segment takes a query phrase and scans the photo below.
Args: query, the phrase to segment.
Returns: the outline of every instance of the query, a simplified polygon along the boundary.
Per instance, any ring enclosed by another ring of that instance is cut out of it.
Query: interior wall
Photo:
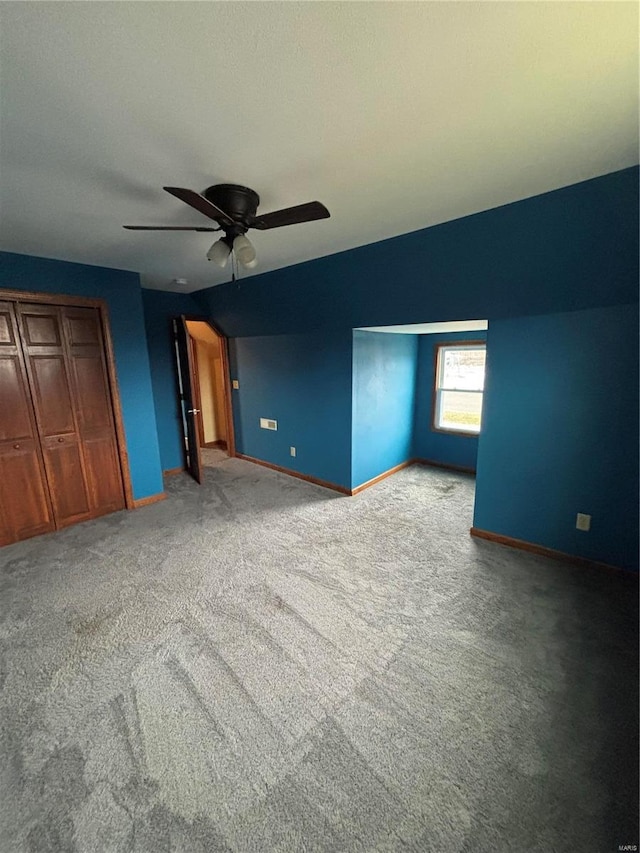
[[[484,425],[479,442],[474,527],[636,571],[638,567],[638,304],[632,305],[490,322],[487,381],[483,411]],[[576,513],[592,514],[591,532],[576,531]]]
[[[409,334],[396,334],[369,332],[356,330],[353,334],[352,412],[352,466],[351,487],[355,488],[411,458],[418,345],[418,336]]]
[[[236,451],[346,488],[351,485],[351,374],[352,336],[350,331],[346,333],[240,338],[230,340],[230,366],[232,378],[239,380],[239,389],[232,391]],[[278,430],[272,431],[260,428],[260,417],[277,420]],[[296,447],[297,457],[290,456],[290,446]]]
[[[201,340],[194,340],[198,367],[198,373],[203,434],[204,443],[214,442],[218,439],[213,391],[212,360],[211,345]]]
[[[224,386],[221,347],[219,340],[214,343],[200,339],[195,339],[197,353],[203,428],[205,443],[227,442],[226,428]]]
[[[488,318],[492,350],[494,321],[589,310],[631,304],[631,316],[638,314],[638,167],[633,167],[476,215],[244,280],[241,287],[229,284],[197,292],[193,297],[226,335],[241,337],[245,377],[241,419],[236,409],[236,427],[247,431],[247,453],[309,474],[330,468],[322,443],[322,428],[316,420],[306,422],[307,452],[294,461],[286,456],[286,443],[276,450],[274,439],[248,434],[255,427],[254,416],[268,406],[258,380],[266,369],[253,358],[252,336],[260,336],[259,348],[279,350],[278,340],[296,339],[287,350],[294,359],[322,339],[325,362],[315,366],[316,390],[312,405],[338,413],[330,392],[334,376],[351,377],[351,349],[335,343],[340,334],[362,326]],[[488,464],[480,468],[480,449],[495,427],[487,418],[478,446],[476,525],[498,533],[519,530],[523,539],[556,548],[555,526],[565,527],[565,518],[547,518],[549,525],[529,525],[527,520],[538,513],[540,495],[525,488],[531,464],[528,452],[509,459],[516,488],[509,503],[503,495],[498,511],[491,507],[494,489]],[[536,418],[538,464],[549,475],[549,483],[574,481],[572,458],[555,452],[554,420]],[[306,384],[287,375],[292,369],[285,359],[265,377],[286,399],[286,409],[301,409],[310,402]],[[335,475],[324,477],[348,485],[350,481],[351,398],[346,415],[332,424],[333,440],[345,455]],[[592,434],[603,447],[612,442],[606,399],[587,396],[594,411]],[[520,421],[523,396],[521,387],[518,393],[500,395],[502,425]],[[603,360],[609,357],[597,335],[588,341],[574,335],[566,341],[571,358],[579,358],[587,345]],[[627,519],[637,508],[627,489],[620,497],[613,480],[602,478],[606,501],[627,501],[620,511]],[[489,358],[489,372],[509,371],[510,353],[503,346]],[[618,565],[621,550],[612,544],[608,553],[603,541],[599,559]],[[563,538],[564,550],[582,555],[586,540]],[[634,352],[637,361],[637,333],[626,325],[620,332]],[[628,399],[619,403],[629,418],[634,404]],[[286,392],[277,379],[279,368],[285,378]],[[568,511],[552,502],[561,514]]]
[[[0,252],[0,288],[105,299],[108,306],[109,316],[134,500],[161,493],[163,487],[149,358],[146,342],[143,306],[138,273],[123,271],[10,253]]]
[[[433,431],[434,382],[436,359],[436,347],[440,344],[452,342],[456,343],[471,340],[487,341],[487,332],[483,331],[420,335],[418,347],[418,367],[417,372],[413,456],[430,461],[475,470],[477,461],[478,437]]]
[[[153,402],[157,427],[157,434],[162,470],[171,470],[184,466],[184,440],[182,420],[179,403],[172,326],[172,320],[182,314],[188,315],[201,314],[201,307],[188,295],[154,290],[142,289],[142,298],[153,393]]]
[[[430,228],[242,280],[242,287],[230,283],[199,291],[193,296],[227,336],[270,335],[369,326],[544,314],[635,302],[638,298],[638,166]]]
[[[216,344],[212,344],[209,351],[210,357],[210,371],[212,382],[212,399],[216,429],[216,441],[220,441],[227,442],[226,405],[224,390],[224,379],[221,346],[221,340]]]

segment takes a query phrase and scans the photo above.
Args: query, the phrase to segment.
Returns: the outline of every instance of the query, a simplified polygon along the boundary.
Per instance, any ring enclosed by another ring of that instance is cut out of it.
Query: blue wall
[[[230,366],[232,378],[239,380],[240,388],[232,392],[236,446],[237,452],[263,460],[348,488],[351,482],[351,332],[316,335],[292,335],[258,338],[243,338],[230,340]],[[260,417],[278,420],[278,431],[270,431],[259,428]],[[290,457],[289,446],[296,446],[297,457]]]
[[[328,394],[334,376],[351,374],[351,350],[334,343],[339,334],[363,326],[482,318],[489,320],[489,380],[496,394],[502,375],[509,374],[512,352],[506,345],[493,352],[495,323],[514,319],[515,328],[529,318],[632,304],[630,316],[637,316],[638,284],[638,167],[634,167],[435,227],[193,294],[195,298],[226,335],[243,337],[243,347],[249,348],[248,336],[260,336],[265,352],[272,346],[267,335],[295,336],[292,353],[303,353],[323,339],[325,364],[315,365],[316,405],[341,415]],[[574,457],[556,449],[554,420],[535,415],[529,446],[514,437],[511,428],[531,407],[522,384],[500,393],[499,416],[485,421],[479,442],[476,526],[581,555],[587,550],[608,563],[629,565],[628,535],[615,544],[611,524],[603,537],[596,530],[607,516],[594,512],[594,533],[557,535],[556,528],[566,529],[566,514],[579,511],[574,491],[562,484],[577,482]],[[290,368],[274,359],[269,370],[255,357],[253,369],[288,411],[308,404],[308,390],[296,379],[281,385],[278,374]],[[592,421],[589,441],[607,449],[613,442],[608,402],[602,395],[594,397],[582,383]],[[619,516],[628,519],[637,509],[636,496],[616,487],[619,463],[611,460],[613,475],[596,477],[602,487],[601,500],[619,505]],[[297,459],[297,470],[310,474],[327,468],[318,423],[308,423],[307,446],[318,450]],[[351,403],[342,423],[332,423],[332,435],[341,452],[340,484],[351,483],[346,447],[351,439]],[[575,333],[565,339],[568,363],[581,359],[586,346],[601,360],[610,358],[597,334],[590,341]],[[540,509],[540,494],[524,487],[533,469],[532,446],[538,471],[546,472],[550,492],[557,482],[560,494],[549,502],[553,510]],[[259,383],[253,383],[248,370],[242,411],[252,413],[246,427],[267,401]],[[274,461],[269,452],[277,450],[247,432],[247,453]],[[569,417],[559,445],[581,444],[581,425]],[[627,325],[619,331],[637,364],[637,332]],[[618,402],[620,421],[636,416],[635,404],[629,397]],[[450,446],[438,451],[464,465],[466,459]],[[638,449],[621,443],[619,451],[634,459]],[[288,467],[292,461],[278,448],[278,463]],[[612,456],[608,449],[596,464],[606,467]],[[484,466],[479,465],[484,440],[489,448]],[[500,472],[499,459],[509,459],[510,471]],[[523,324],[511,344],[519,343],[527,329]],[[506,444],[501,457],[493,429]],[[540,513],[545,522],[529,523]],[[540,350],[531,344],[531,360]],[[316,475],[336,482],[337,476]]]
[[[352,467],[351,484],[354,488],[411,458],[418,345],[417,335],[378,333],[355,330],[353,335],[352,420]]]
[[[413,456],[421,459],[475,470],[479,437],[437,432],[432,429],[433,417],[433,394],[436,351],[436,346],[441,343],[475,340],[487,340],[487,332],[461,332],[453,333],[420,335],[418,351],[418,371],[416,391]]]
[[[413,233],[243,280],[200,291],[195,295],[225,334],[231,336],[270,335],[322,329],[345,329],[388,324],[503,317],[550,313],[632,302],[638,299],[638,167],[634,167],[515,203]]]
[[[182,314],[195,316],[202,313],[201,309],[189,295],[142,289],[142,295],[151,374],[158,439],[162,471],[184,466],[183,449],[183,429],[178,398],[172,328],[172,319]]]
[[[638,568],[638,305],[631,305],[492,322],[489,329],[488,370],[483,412],[484,424],[479,444],[474,525],[479,528],[542,545],[568,553],[630,569]],[[592,514],[592,531],[587,533],[575,530],[576,512]]]
[[[175,416],[170,342],[162,330],[167,319],[196,305],[231,337],[232,372],[242,385],[233,398],[238,451],[347,487],[372,470],[354,447],[354,477],[351,471],[352,417],[363,417],[362,399],[352,404],[352,358],[363,356],[351,333],[358,326],[481,318],[490,322],[483,431],[479,439],[475,526],[616,565],[637,568],[638,383],[638,168],[633,168],[421,231],[183,297],[151,292],[144,294],[156,399],[154,407],[139,282],[137,274],[0,252],[0,287],[98,297],[108,301],[134,492],[137,499],[163,490],[155,413],[162,444],[163,467],[176,467],[180,433]],[[575,512],[593,514],[593,530],[587,534],[575,531]],[[273,433],[258,429],[259,416],[277,418],[280,430]],[[297,458],[289,457],[289,445],[298,447]]]
[[[0,252],[0,288],[99,298],[106,300],[108,307],[134,498],[138,499],[162,492],[163,488],[144,322],[139,276],[135,273],[16,254]]]

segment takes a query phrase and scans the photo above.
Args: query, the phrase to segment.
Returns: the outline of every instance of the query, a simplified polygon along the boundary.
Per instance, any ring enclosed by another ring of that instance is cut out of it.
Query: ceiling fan
[[[187,204],[217,223],[219,227],[183,226],[145,226],[125,225],[124,228],[132,230],[187,231],[207,232],[224,231],[224,237],[213,244],[207,253],[207,258],[225,267],[232,250],[244,267],[254,268],[257,263],[255,250],[246,236],[246,231],[251,228],[264,230],[327,218],[331,215],[326,207],[317,201],[302,204],[269,213],[257,215],[257,210],[260,200],[258,195],[254,190],[236,184],[218,184],[208,188],[201,194],[192,190],[178,187],[163,187],[164,190]]]

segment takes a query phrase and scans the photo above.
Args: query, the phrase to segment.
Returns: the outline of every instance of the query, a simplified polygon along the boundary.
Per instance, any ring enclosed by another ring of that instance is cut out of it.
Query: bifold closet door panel
[[[125,505],[124,492],[117,445],[113,409],[108,380],[99,311],[92,308],[64,308],[60,309],[64,322],[64,328],[71,375],[71,385],[77,422],[82,448],[92,513],[96,515],[123,509]]]
[[[78,429],[74,410],[60,310],[57,306],[19,303],[17,309],[39,434],[42,445],[48,485],[57,527],[64,526],[92,517]]]
[[[0,544],[6,544],[53,530],[55,526],[48,491],[41,449],[39,443],[14,308],[10,302],[0,302]]]

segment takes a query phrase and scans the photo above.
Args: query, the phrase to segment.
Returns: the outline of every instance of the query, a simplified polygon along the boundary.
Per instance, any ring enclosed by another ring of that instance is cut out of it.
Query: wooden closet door
[[[124,492],[117,445],[113,409],[108,380],[99,312],[93,308],[62,307],[61,311],[70,373],[72,394],[83,457],[92,515],[99,515],[123,509],[125,505]]]
[[[125,508],[124,491],[117,448],[114,417],[106,367],[99,309],[23,303],[18,308],[24,346],[56,523],[59,527]]]
[[[92,517],[78,427],[75,417],[60,311],[57,306],[22,303],[17,306],[23,344],[47,475],[47,479],[57,528]]]
[[[13,305],[8,302],[0,302],[0,546],[53,530],[55,525],[47,488],[44,465],[33,412],[30,393]]]

